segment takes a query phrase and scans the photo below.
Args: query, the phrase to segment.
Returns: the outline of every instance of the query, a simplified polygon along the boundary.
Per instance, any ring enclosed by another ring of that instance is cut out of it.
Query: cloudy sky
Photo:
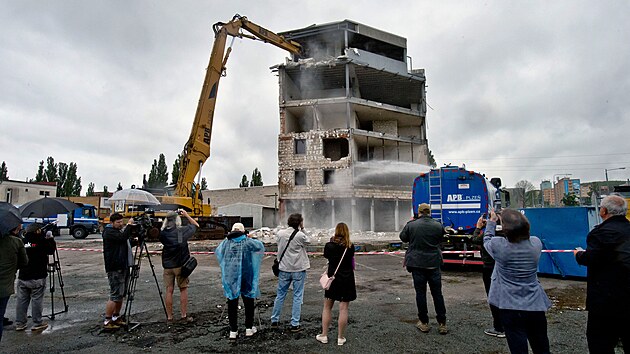
[[[414,68],[426,69],[429,146],[439,164],[461,164],[490,176],[501,176],[508,187],[525,178],[538,186],[541,180],[567,173],[583,181],[604,180],[604,170],[627,166],[627,170],[609,171],[610,179],[630,179],[630,91],[629,2],[620,1],[399,1],[386,6],[384,1],[156,1],[0,1],[0,161],[6,162],[11,180],[34,178],[39,161],[51,155],[58,162],[77,162],[85,193],[89,182],[94,182],[98,191],[106,186],[141,184],[143,172],[148,174],[153,160],[164,152],[170,172],[173,161],[188,138],[213,40],[212,23],[229,21],[236,12],[275,32],[346,19],[351,19],[407,38]],[[202,172],[211,189],[237,187],[241,176],[259,167],[265,184],[277,184],[278,82],[269,67],[282,62],[288,54],[273,46],[237,38],[220,87],[212,137],[212,153]]]

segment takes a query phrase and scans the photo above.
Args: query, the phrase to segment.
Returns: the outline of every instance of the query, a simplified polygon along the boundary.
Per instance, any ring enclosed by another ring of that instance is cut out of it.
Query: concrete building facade
[[[10,180],[0,181],[0,200],[16,205],[21,205],[31,201],[46,197],[56,197],[56,182],[26,182]]]
[[[411,218],[411,191],[413,180],[428,163],[428,149],[426,131],[426,98],[424,69],[414,70],[407,54],[406,39],[350,20],[346,20],[280,33],[285,37],[302,44],[303,56],[273,67],[279,75],[279,96],[280,130],[278,147],[280,204],[282,217],[298,211],[305,216],[306,222],[311,227],[333,227],[338,222],[346,222],[354,230],[397,231]]]

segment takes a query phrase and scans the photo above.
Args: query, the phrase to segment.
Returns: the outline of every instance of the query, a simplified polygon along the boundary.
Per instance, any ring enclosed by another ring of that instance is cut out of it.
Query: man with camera
[[[577,263],[581,265],[587,266],[587,292],[586,307],[588,311],[587,327],[586,331],[589,350],[592,353],[613,353],[620,338],[626,352],[630,351],[630,327],[627,322],[630,315],[630,252],[630,222],[625,217],[628,207],[625,199],[617,195],[611,195],[604,198],[601,203],[599,213],[603,220],[586,237],[587,249],[574,251]]]
[[[166,289],[166,296],[165,303],[168,321],[173,321],[173,297],[175,281],[176,281],[180,291],[180,305],[181,319],[186,322],[190,322],[194,319],[187,315],[188,287],[189,281],[188,277],[181,277],[182,267],[190,257],[190,252],[188,246],[188,241],[195,233],[199,225],[185,210],[180,209],[176,211],[169,212],[163,222],[159,238],[163,246],[162,255],[163,277]],[[181,214],[188,220],[188,225],[182,226]]]
[[[122,307],[123,299],[126,294],[127,280],[129,276],[129,268],[133,262],[133,255],[130,242],[131,232],[131,227],[127,227],[134,223],[133,217],[129,219],[126,227],[121,213],[115,213],[110,216],[110,224],[106,226],[102,234],[103,242],[103,249],[105,268],[108,278],[110,289],[110,296],[106,305],[104,329],[109,330],[114,330],[126,324],[120,316],[120,312]]]
[[[29,305],[32,305],[31,310],[33,326],[31,327],[31,331],[45,330],[49,325],[42,320],[43,303],[46,285],[46,280],[48,273],[48,258],[55,250],[56,245],[51,231],[47,231],[44,235],[43,225],[38,223],[28,225],[23,241],[29,260],[28,266],[20,268],[16,288],[17,288],[16,307],[16,331],[24,331],[27,327],[27,313]]]
[[[416,293],[416,301],[419,320],[415,326],[422,332],[426,333],[430,331],[426,294],[428,282],[433,299],[438,325],[438,332],[443,335],[448,333],[446,322],[446,309],[442,292],[441,275],[440,268],[443,262],[440,247],[445,231],[441,223],[431,218],[430,205],[423,203],[418,206],[418,218],[407,223],[399,235],[401,241],[410,243],[405,256],[405,264],[408,271],[412,274],[413,282]]]

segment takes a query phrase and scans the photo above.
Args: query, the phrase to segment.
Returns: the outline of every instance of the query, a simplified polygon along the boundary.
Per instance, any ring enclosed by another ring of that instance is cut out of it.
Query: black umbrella
[[[42,218],[54,216],[58,214],[63,214],[74,210],[80,206],[68,200],[61,198],[49,198],[45,197],[40,199],[26,203],[18,208],[23,217],[29,217]]]
[[[0,235],[9,234],[7,233],[22,224],[22,218],[18,208],[9,203],[5,202],[0,202]]]

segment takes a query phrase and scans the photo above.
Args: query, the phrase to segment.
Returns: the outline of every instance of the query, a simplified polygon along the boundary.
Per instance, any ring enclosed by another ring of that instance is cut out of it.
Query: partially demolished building
[[[304,215],[307,227],[329,228],[340,222],[346,222],[352,230],[397,231],[411,218],[411,186],[415,177],[427,169],[428,157],[426,126],[425,78],[423,69],[412,70],[406,47],[406,39],[350,20],[346,20],[280,33],[285,37],[302,44],[305,59],[294,58],[272,68],[278,72],[280,92],[279,177],[280,206],[283,217],[298,211]]]

